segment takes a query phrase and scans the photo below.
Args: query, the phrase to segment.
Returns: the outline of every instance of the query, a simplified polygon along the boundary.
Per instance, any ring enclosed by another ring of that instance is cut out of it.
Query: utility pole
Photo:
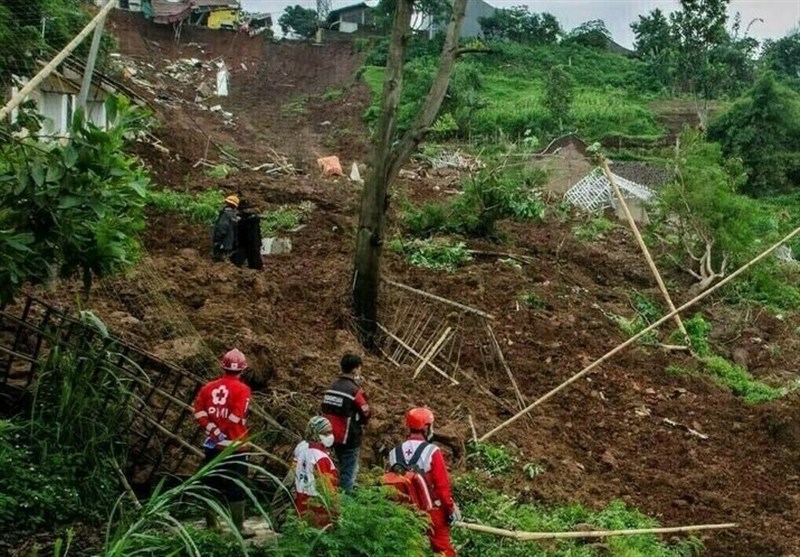
[[[95,28],[88,58],[86,64],[85,71],[80,91],[77,100],[77,106],[84,109],[85,116],[88,118],[87,109],[87,101],[91,85],[92,77],[94,70],[105,23],[106,16],[104,15]],[[107,4],[116,3],[117,0],[108,0]]]

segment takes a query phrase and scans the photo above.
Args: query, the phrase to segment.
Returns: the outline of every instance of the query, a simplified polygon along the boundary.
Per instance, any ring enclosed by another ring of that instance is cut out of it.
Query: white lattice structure
[[[587,211],[597,211],[616,206],[610,182],[600,167],[593,170],[593,171],[569,189],[566,193],[564,199],[573,205]],[[617,185],[626,199],[636,199],[648,204],[655,199],[656,193],[651,189],[616,175],[612,174]]]

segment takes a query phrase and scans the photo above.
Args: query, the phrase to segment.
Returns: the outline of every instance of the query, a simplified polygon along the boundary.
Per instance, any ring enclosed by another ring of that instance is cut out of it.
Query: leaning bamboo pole
[[[670,312],[675,312],[675,306],[658,269],[632,215],[625,199],[617,184],[605,158],[601,156],[601,165],[606,176],[618,201],[622,207],[628,222],[639,246],[663,296],[669,308]],[[688,346],[688,334],[684,326],[680,315],[676,312],[674,319],[677,326],[683,336]]]
[[[737,528],[737,523],[693,525],[674,527],[635,529],[586,531],[558,532],[532,532],[518,531],[456,521],[455,526],[479,532],[513,539],[519,541],[525,541],[579,538],[602,538],[616,536],[625,536],[655,534],[663,534]]]
[[[767,249],[724,279],[714,285],[630,338],[590,364],[567,380],[547,393],[513,416],[500,424],[482,436],[479,440],[484,441],[506,427],[512,424],[535,408],[587,374],[610,358],[633,344],[641,338],[678,314],[689,308],[741,275],[751,267],[768,256],[782,245],[788,242],[794,237],[800,233],[800,227],[798,227],[778,242]]]
[[[117,4],[117,0],[109,0],[106,4],[88,24],[35,76],[0,109],[0,121],[4,118],[13,110],[22,103],[27,96],[31,93],[51,74],[57,69],[58,65],[62,63],[95,28]]]

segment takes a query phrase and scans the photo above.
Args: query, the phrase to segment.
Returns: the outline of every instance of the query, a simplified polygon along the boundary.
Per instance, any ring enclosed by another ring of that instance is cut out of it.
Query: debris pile
[[[428,162],[432,168],[436,170],[443,169],[449,169],[462,170],[470,172],[478,171],[485,166],[478,157],[463,153],[459,150],[451,152],[443,152],[431,157],[426,157]]]

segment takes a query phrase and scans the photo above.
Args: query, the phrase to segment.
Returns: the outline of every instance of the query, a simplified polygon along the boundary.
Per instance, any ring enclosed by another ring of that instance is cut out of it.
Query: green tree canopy
[[[527,44],[536,45],[555,44],[564,33],[557,19],[550,13],[531,13],[527,6],[517,6],[506,9],[498,9],[490,16],[479,17],[479,24],[486,39],[493,40],[507,40]]]
[[[747,173],[747,180],[743,192],[756,196],[786,191],[800,187],[800,94],[777,82],[773,74],[768,73],[761,77],[751,91],[713,122],[709,128],[709,137],[719,142],[726,156],[741,158]]]
[[[606,49],[611,42],[612,38],[603,20],[598,19],[585,22],[580,25],[571,31],[564,40],[564,44],[576,44],[591,48],[602,49]]]
[[[767,41],[764,46],[762,59],[767,67],[773,71],[779,76],[788,80],[796,85],[800,85],[800,29],[783,38],[773,41]]]
[[[318,15],[316,11],[312,9],[305,8],[299,5],[287,7],[284,13],[279,17],[278,22],[282,32],[285,34],[294,34],[302,38],[308,39],[315,36],[318,26]]]

